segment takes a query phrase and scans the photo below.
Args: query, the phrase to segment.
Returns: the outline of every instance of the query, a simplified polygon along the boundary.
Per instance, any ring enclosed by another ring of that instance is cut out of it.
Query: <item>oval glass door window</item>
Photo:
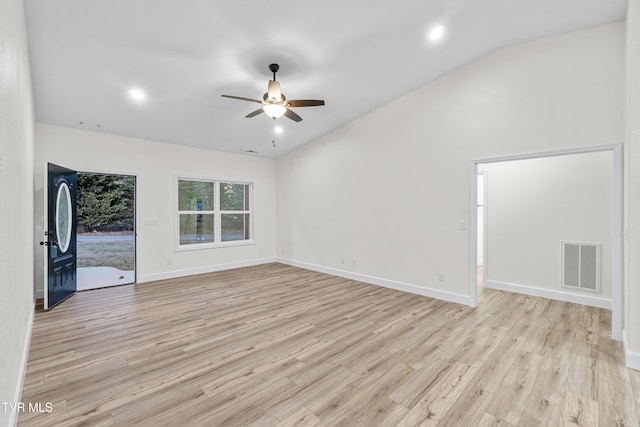
[[[56,232],[59,250],[64,253],[68,250],[71,241],[72,223],[72,218],[71,197],[68,185],[65,181],[60,186],[57,193],[56,212]]]

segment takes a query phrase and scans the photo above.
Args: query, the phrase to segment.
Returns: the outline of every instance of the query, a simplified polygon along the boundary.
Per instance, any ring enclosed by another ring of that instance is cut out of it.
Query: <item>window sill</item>
[[[244,240],[240,241],[229,241],[217,243],[200,243],[185,245],[177,245],[175,249],[175,253],[176,252],[212,249],[240,246],[255,245],[255,241],[251,240]]]

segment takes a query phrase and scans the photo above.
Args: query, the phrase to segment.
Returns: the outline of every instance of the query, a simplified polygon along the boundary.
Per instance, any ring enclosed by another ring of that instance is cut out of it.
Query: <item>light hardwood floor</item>
[[[51,413],[22,413],[19,426],[115,425],[130,426],[396,426],[435,425],[442,426],[527,426],[532,425],[639,426],[640,373],[624,367],[622,345],[610,339],[610,313],[606,310],[492,290],[483,290],[476,309],[278,264],[271,264],[178,279],[82,292],[51,311],[36,314],[22,401],[54,405]]]

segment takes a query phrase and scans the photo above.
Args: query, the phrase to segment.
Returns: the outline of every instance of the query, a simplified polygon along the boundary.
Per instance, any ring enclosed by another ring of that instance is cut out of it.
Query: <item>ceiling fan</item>
[[[262,100],[253,99],[249,98],[229,95],[220,95],[223,97],[258,103],[263,105],[262,107],[248,114],[246,118],[254,117],[264,112],[266,114],[274,120],[283,116],[283,115],[296,122],[302,121],[302,118],[296,113],[291,110],[291,108],[298,107],[304,107],[321,106],[325,105],[324,100],[287,100],[281,90],[280,84],[276,79],[276,74],[279,69],[279,65],[274,63],[269,65],[269,69],[273,74],[273,79],[268,82],[268,91],[263,96]]]

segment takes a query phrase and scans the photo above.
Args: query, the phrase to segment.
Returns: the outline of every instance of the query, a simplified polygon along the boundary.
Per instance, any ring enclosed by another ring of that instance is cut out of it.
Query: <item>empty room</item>
[[[3,0],[0,4],[0,289],[0,425],[17,426],[419,426],[586,426],[640,426],[640,140],[640,0],[449,0],[390,2],[149,1]]]

